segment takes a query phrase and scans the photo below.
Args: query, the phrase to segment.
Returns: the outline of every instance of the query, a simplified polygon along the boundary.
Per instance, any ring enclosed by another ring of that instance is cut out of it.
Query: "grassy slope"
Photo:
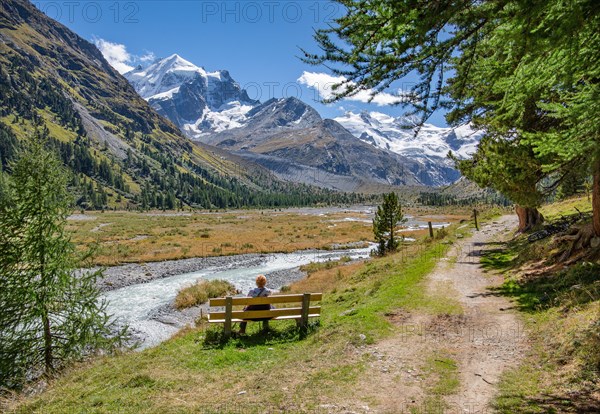
[[[597,412],[600,405],[600,264],[582,263],[559,270],[554,266],[550,257],[560,249],[551,237],[531,244],[522,237],[507,244],[504,250],[491,252],[483,261],[488,268],[508,273],[506,281],[500,292],[516,300],[519,309],[524,315],[523,320],[531,342],[531,351],[519,367],[505,374],[499,386],[500,392],[494,407],[501,413]],[[576,213],[575,206],[582,212],[591,210],[586,198],[577,198],[546,206],[542,211],[547,218],[554,219],[564,215]]]
[[[362,344],[375,342],[391,334],[393,329],[385,314],[400,308],[432,313],[456,313],[462,311],[459,304],[448,301],[438,301],[424,293],[422,281],[449,247],[444,241],[408,246],[395,255],[380,259],[371,259],[362,264],[341,264],[339,268],[323,269],[312,274],[309,278],[291,287],[291,291],[325,291],[321,326],[302,341],[292,323],[271,323],[273,329],[267,336],[257,332],[259,324],[250,324],[249,337],[232,340],[225,344],[219,342],[220,328],[204,327],[180,333],[177,337],[149,350],[112,357],[103,357],[75,368],[52,382],[44,393],[14,406],[16,412],[61,413],[71,411],[99,412],[151,412],[162,413],[199,411],[224,413],[237,411],[243,403],[243,412],[264,412],[266,406],[291,412],[304,412],[329,402],[342,401],[351,393],[368,360],[354,349]],[[432,395],[440,395],[450,392],[457,387],[455,369],[439,366],[432,360],[428,369],[440,379],[432,387]]]

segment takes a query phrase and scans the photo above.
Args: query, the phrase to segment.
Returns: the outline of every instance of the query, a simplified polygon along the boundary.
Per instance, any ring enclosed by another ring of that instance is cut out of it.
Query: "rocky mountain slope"
[[[447,156],[450,151],[455,155],[462,158],[467,157],[476,151],[476,147],[483,134],[479,131],[475,131],[467,125],[456,128],[443,128],[428,124],[423,125],[415,135],[417,120],[409,117],[394,117],[378,112],[364,112],[358,113],[348,112],[343,116],[334,119],[358,138],[378,148],[385,149],[404,156],[421,164],[428,172],[431,182],[437,185],[448,185],[459,179],[460,173],[453,168],[453,163]]]
[[[173,208],[188,205],[207,208],[252,205],[267,206],[336,201],[343,196],[282,182],[264,168],[240,158],[193,143],[183,135],[174,124],[162,117],[141,98],[127,80],[112,68],[95,46],[44,14],[27,0],[3,0],[0,6],[0,133],[3,168],[9,170],[10,158],[21,141],[32,136],[45,140],[53,147],[73,173],[71,185],[80,208],[132,207],[153,208]],[[206,102],[213,106],[218,104],[218,96]]]
[[[209,135],[202,138],[205,142],[229,150],[240,156],[258,163],[268,168],[280,177],[289,180],[317,185],[338,190],[351,191],[367,187],[371,184],[381,184],[392,186],[431,184],[425,171],[420,164],[400,155],[375,147],[356,138],[334,120],[322,119],[312,107],[295,98],[270,99],[248,112],[240,127]]]

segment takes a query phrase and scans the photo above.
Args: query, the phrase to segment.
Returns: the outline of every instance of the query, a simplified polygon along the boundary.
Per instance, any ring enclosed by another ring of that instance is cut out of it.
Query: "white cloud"
[[[98,38],[93,41],[110,65],[122,74],[135,68],[129,64],[133,61],[132,55],[127,52],[125,45],[110,42],[100,38]]]
[[[335,84],[342,82],[345,78],[341,77],[335,77],[331,75],[323,73],[319,73],[311,72],[304,71],[298,79],[299,83],[307,86],[316,90],[322,99],[331,99],[334,95],[332,88]]]
[[[156,58],[155,54],[152,52],[147,52],[146,54],[140,57],[139,58],[140,61],[145,62],[153,62]]]
[[[316,90],[321,98],[326,100],[334,97],[334,93],[333,86],[347,80],[343,76],[338,77],[323,73],[310,72],[304,71],[302,75],[298,78],[298,82]],[[384,92],[377,94],[373,97],[373,89],[362,90],[352,96],[348,96],[343,100],[352,101],[356,101],[366,103],[370,101],[380,106],[396,104],[402,101],[402,96],[397,96]],[[351,81],[349,85],[355,85]]]

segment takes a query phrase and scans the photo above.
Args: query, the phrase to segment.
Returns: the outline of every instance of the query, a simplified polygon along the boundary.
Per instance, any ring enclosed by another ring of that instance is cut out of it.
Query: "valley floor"
[[[290,252],[307,249],[337,249],[347,247],[355,247],[373,239],[372,220],[375,208],[371,206],[355,206],[343,207],[328,206],[328,207],[279,209],[275,210],[183,211],[178,212],[172,211],[132,212],[124,211],[88,212],[84,214],[73,214],[69,219],[68,230],[73,234],[73,241],[81,250],[94,246],[93,265],[114,266],[129,263],[142,263],[256,253],[265,254],[280,252]],[[462,207],[434,208],[422,207],[404,212],[414,217],[406,224],[426,225],[427,219],[438,225],[443,225],[469,219],[470,209]],[[428,231],[414,227],[412,231],[402,233],[407,237],[421,237]]]
[[[319,270],[291,286],[291,292],[324,291],[322,323],[306,340],[299,340],[293,324],[274,324],[268,333],[261,333],[256,323],[249,326],[249,336],[220,342],[220,328],[203,326],[182,332],[172,339],[145,351],[113,357],[103,357],[70,370],[44,386],[44,391],[37,395],[16,397],[7,407],[18,413],[111,412],[177,413],[184,412],[220,413],[349,413],[488,412],[502,373],[518,364],[528,344],[519,319],[505,298],[494,295],[489,288],[501,283],[500,276],[486,276],[479,263],[481,253],[496,246],[516,227],[515,218],[503,216],[470,236],[465,225],[453,227],[452,244],[445,240],[406,246],[396,255]]]

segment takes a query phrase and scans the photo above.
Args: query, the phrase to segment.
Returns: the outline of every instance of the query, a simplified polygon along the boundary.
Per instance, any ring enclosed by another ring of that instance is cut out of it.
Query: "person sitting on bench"
[[[252,289],[248,293],[247,297],[265,297],[270,296],[271,292],[270,290],[266,288],[267,280],[265,276],[261,274],[256,279],[256,283],[257,287]],[[244,308],[244,311],[249,310],[268,310],[272,309],[272,305],[266,304],[259,304],[257,305],[249,305]],[[245,335],[247,323],[246,321],[240,323],[240,328],[239,335]]]

